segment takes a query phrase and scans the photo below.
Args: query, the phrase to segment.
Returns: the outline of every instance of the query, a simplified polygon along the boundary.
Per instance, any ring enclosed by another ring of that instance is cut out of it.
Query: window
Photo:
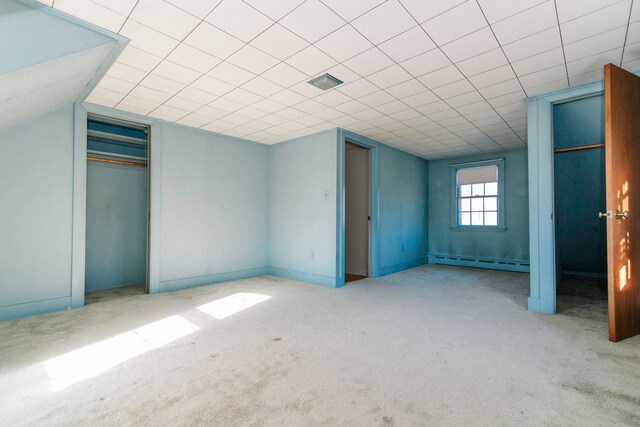
[[[504,229],[504,183],[503,172],[504,159],[494,160],[464,164],[452,165],[452,181],[453,185],[452,192],[455,196],[453,203],[453,226],[460,228]]]

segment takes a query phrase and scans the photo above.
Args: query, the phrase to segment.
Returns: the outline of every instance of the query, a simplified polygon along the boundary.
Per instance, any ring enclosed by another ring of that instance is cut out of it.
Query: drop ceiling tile
[[[338,29],[345,24],[345,21],[320,2],[317,0],[308,0],[286,16],[280,20],[281,24],[299,36],[311,43],[314,43],[323,37]]]
[[[267,113],[271,113],[276,112],[286,107],[285,106],[268,98],[265,98],[255,103],[251,106]]]
[[[101,5],[124,16],[128,16],[131,12],[138,0],[93,0],[93,2]]]
[[[261,110],[255,108],[251,106],[248,106],[243,108],[236,111],[235,113],[244,117],[246,117],[252,119],[259,119],[269,114]],[[261,129],[258,126],[257,130]]]
[[[626,0],[601,9],[597,11],[566,22],[561,25],[562,39],[564,44],[570,44],[579,40],[623,26],[626,27],[628,22],[631,4],[631,0]]]
[[[179,96],[190,100],[194,102],[197,102],[202,104],[206,104],[211,102],[217,98],[217,95],[201,90],[191,86],[188,86],[182,90],[178,95]]]
[[[286,88],[285,90],[279,92],[268,98],[286,106],[291,106],[302,102],[307,99],[306,97]]]
[[[221,0],[190,0],[186,1],[182,0],[165,0],[168,2],[197,17],[198,18],[203,19],[219,4]]]
[[[313,99],[309,99],[307,100],[295,105],[294,108],[298,110],[302,111],[308,114],[312,114],[325,109],[327,106]]]
[[[182,118],[189,114],[189,112],[184,110],[165,105],[161,105],[150,113],[149,112],[149,116],[172,122]]]
[[[513,68],[518,76],[522,76],[548,68],[563,64],[565,60],[564,53],[562,48],[555,48],[555,49],[532,56],[512,63]]]
[[[176,47],[171,54],[167,57],[168,60],[201,73],[206,73],[222,61],[219,58],[192,47],[183,43]]]
[[[481,10],[475,1],[468,1],[457,6],[433,18],[422,24],[423,27],[434,41],[441,46],[452,41],[485,27],[487,23]]]
[[[376,106],[375,109],[386,115],[390,115],[399,112],[411,109],[410,107],[398,100],[393,100],[393,101],[383,104]]]
[[[269,17],[276,21],[280,19],[289,13],[301,4],[302,4],[304,0],[281,0],[275,1],[253,0],[244,0],[245,2]]]
[[[200,127],[210,123],[213,119],[198,113],[191,113],[175,122],[179,123],[184,124],[188,126],[195,127]]]
[[[611,63],[618,64],[621,62],[622,52],[623,48],[618,48],[574,61],[567,62],[567,68],[569,76],[573,76],[597,70],[602,72],[604,64]]]
[[[367,50],[374,46],[350,25],[346,25],[315,43],[315,46],[336,60],[342,62]]]
[[[414,108],[422,106],[431,103],[441,100],[432,92],[428,90],[425,92],[417,93],[413,95],[406,97],[402,97],[402,101],[409,106]]]
[[[557,22],[554,4],[553,0],[550,0],[533,7],[494,24],[492,26],[499,42],[503,45],[513,42],[541,31],[557,26]]]
[[[314,46],[310,46],[288,59],[286,63],[300,71],[310,76],[313,76],[336,64],[336,61],[322,52]]]
[[[435,49],[407,60],[400,63],[401,66],[415,77],[421,76],[451,65],[451,61],[438,49]]]
[[[229,114],[229,112],[216,108],[206,105],[197,110],[196,113],[211,120],[219,119]]]
[[[228,58],[227,61],[239,67],[256,74],[260,74],[277,64],[279,61],[275,58],[261,51],[250,45],[246,45]]]
[[[271,81],[284,87],[287,87],[303,81],[307,81],[310,77],[297,70],[286,63],[282,62],[280,63],[261,74],[263,77]]]
[[[414,0],[402,0],[402,4],[406,7],[410,14],[420,23],[424,22],[428,20],[444,13],[467,1],[468,0],[440,0],[436,1]]]
[[[393,65],[385,69],[377,72],[368,76],[367,79],[373,83],[380,88],[385,89],[391,86],[404,82],[408,80],[414,80],[412,76],[408,73],[401,67],[398,65]]]
[[[521,90],[519,90],[514,92],[492,98],[486,100],[495,108],[499,108],[497,107],[509,105],[519,102],[524,106],[524,101],[526,94]]]
[[[416,25],[415,21],[402,5],[396,0],[389,0],[351,22],[352,25],[369,40],[375,44],[378,44],[408,30]]]
[[[493,85],[478,90],[490,103],[490,99],[523,90],[520,84],[517,79],[513,79]]]
[[[310,114],[296,119],[297,122],[304,124],[308,126],[314,126],[319,125],[325,122],[325,120],[312,114]]]
[[[512,63],[534,55],[548,51],[561,46],[560,32],[557,26],[548,29],[503,46],[504,52]]]
[[[96,86],[91,93],[91,96],[95,97],[111,102],[116,103],[122,100],[127,94],[120,93],[101,86]]]
[[[261,122],[264,122],[269,124],[273,126],[278,125],[279,125],[288,121],[289,119],[275,115],[276,114],[270,114],[266,116],[265,116],[260,119]]]
[[[151,111],[158,107],[160,103],[136,97],[132,95],[128,95],[118,104],[118,108],[126,107],[137,110],[138,113],[146,115]]]
[[[524,88],[526,89],[527,96],[535,96],[541,94],[550,92],[562,89],[569,87],[569,80],[565,77],[564,79],[549,82],[538,85]]]
[[[306,80],[297,84],[290,86],[289,89],[307,98],[313,98],[323,93],[323,90],[311,85]]]
[[[473,103],[484,100],[478,91],[473,90],[462,94],[446,98],[445,101],[450,105],[455,108]]]
[[[161,58],[142,50],[129,45],[128,44],[118,58],[118,62],[149,72],[159,64],[163,60]]]
[[[97,3],[91,2],[83,2],[71,0],[58,0],[55,4],[55,8],[98,26],[117,33],[124,23],[126,19],[126,15],[121,14],[114,11]]]
[[[598,81],[603,79],[603,70],[594,70],[589,72],[581,74],[569,76],[569,80],[572,86]]]
[[[410,80],[400,83],[390,87],[386,88],[386,91],[392,95],[399,98],[409,97],[410,96],[419,94],[427,90],[425,86],[415,79],[410,79]]]
[[[378,49],[374,47],[349,60],[344,63],[345,66],[361,76],[367,76],[390,66],[393,65],[393,61]]]
[[[251,43],[251,45],[283,61],[308,46],[307,42],[279,24],[275,24],[254,39]]]
[[[376,7],[387,0],[361,0],[355,1],[333,0],[322,0],[324,4],[334,11],[337,14],[347,21],[351,21]]]
[[[239,86],[254,78],[256,75],[226,61],[221,63],[207,73],[207,75],[235,86]]]
[[[212,94],[220,96],[232,90],[234,86],[211,77],[204,75],[191,84],[192,87]]]
[[[361,77],[357,74],[340,63],[329,68],[323,71],[337,78],[344,82],[338,86],[338,88],[348,83],[361,79]]]
[[[329,89],[323,93],[315,97],[315,100],[327,106],[332,107],[350,101],[351,99],[350,97],[336,90]]]
[[[439,87],[464,79],[464,77],[457,69],[453,64],[449,66],[422,76],[417,79],[429,89],[433,90],[435,88]]]
[[[484,27],[484,28],[474,32],[454,41],[442,46],[442,50],[452,62],[459,62],[497,48],[499,47],[496,39],[489,27]]]
[[[636,2],[634,2],[630,15],[630,22],[635,22],[640,20],[640,5]],[[607,0],[610,1],[617,1],[615,0]],[[595,0],[590,0],[593,1]]]
[[[263,97],[268,97],[278,92],[284,88],[262,77],[258,76],[242,85],[242,88],[251,92],[259,95]]]
[[[561,80],[567,81],[567,72],[564,63],[553,67],[549,68],[520,77],[520,81],[523,87],[527,90],[532,87],[538,86],[545,83]]]
[[[629,24],[628,29],[626,40],[626,45],[628,46],[635,43],[640,42],[640,22],[634,22]]]
[[[481,88],[493,85],[504,81],[509,80],[516,78],[513,70],[510,65],[505,65],[500,67],[469,77],[469,81],[477,88]]]
[[[200,108],[206,104],[196,102],[183,98],[179,96],[174,96],[166,101],[164,105],[174,108],[183,110],[189,112],[194,111]]]
[[[556,4],[559,22],[563,23],[595,11],[620,1],[621,0],[556,0]]]
[[[155,68],[153,72],[158,75],[184,84],[189,84],[203,74],[180,65],[167,60],[164,60]]]
[[[258,95],[248,91],[241,88],[237,88],[229,92],[224,95],[225,98],[245,105],[249,105],[259,101],[263,98]]]
[[[142,86],[161,91],[167,93],[174,94],[185,88],[185,84],[163,77],[153,73],[149,73],[139,84]]]
[[[360,120],[366,121],[371,120],[384,116],[384,114],[372,108],[368,108],[370,109],[363,110],[352,114],[350,115]]]
[[[135,83],[133,83],[106,75],[100,80],[99,87],[107,89],[124,94],[128,93],[135,87]]]
[[[247,4],[240,0],[224,0],[207,16],[206,21],[212,25],[241,40],[248,42],[250,41],[273,24],[272,20]]]
[[[566,61],[570,62],[600,53],[612,50],[620,47],[623,45],[626,32],[626,27],[623,27],[605,32],[570,44],[566,44],[564,49]]]
[[[379,48],[390,57],[397,62],[403,61],[429,51],[437,47],[421,26],[416,26],[392,38],[379,45]]]
[[[359,98],[358,100],[368,106],[372,107],[376,107],[383,104],[394,101],[396,99],[384,91],[379,91]]]
[[[200,19],[167,2],[160,0],[139,0],[129,17],[130,19],[154,29],[177,40],[182,40],[199,24]]]
[[[452,97],[472,91],[475,91],[475,89],[467,79],[463,79],[435,88],[431,88],[432,91],[441,98],[446,100],[448,98]]]
[[[110,68],[107,74],[109,76],[123,80],[128,82],[138,84],[147,74],[147,72],[130,66],[119,62],[115,62]]]
[[[208,104],[208,106],[221,110],[231,113],[243,108],[246,104],[234,101],[231,100],[223,96],[214,100]]]
[[[219,58],[226,58],[241,48],[244,44],[242,41],[222,31],[203,21],[184,41],[184,43],[208,53]]]
[[[179,41],[146,26],[131,20],[127,20],[119,34],[131,39],[130,45],[160,57],[165,57],[178,45]]]
[[[336,106],[334,108],[339,111],[345,114],[350,114],[358,112],[370,108],[366,105],[356,100],[352,100]]]
[[[478,0],[479,4],[485,15],[489,23],[493,24],[498,21],[502,20],[544,2],[546,0],[521,0],[515,1],[493,0]]]
[[[306,115],[306,113],[291,107],[287,107],[275,113],[274,114],[274,115],[285,118],[290,120],[294,120],[298,118],[302,117]]]
[[[367,80],[363,78],[337,87],[337,90],[353,98],[357,98],[368,95],[372,93],[377,92],[379,88]]]
[[[457,68],[465,75],[468,77],[482,73],[499,67],[509,63],[501,49],[498,48],[460,62],[456,64]]]

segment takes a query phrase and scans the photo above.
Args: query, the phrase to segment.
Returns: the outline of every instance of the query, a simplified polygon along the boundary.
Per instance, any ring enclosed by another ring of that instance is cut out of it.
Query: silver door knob
[[[606,211],[608,212],[599,212],[599,218],[602,219],[604,218],[609,219],[611,218],[611,211]]]
[[[623,219],[628,219],[630,215],[630,212],[628,211],[621,212],[618,210],[616,210],[616,214],[615,215],[616,219],[620,219],[625,218]]]

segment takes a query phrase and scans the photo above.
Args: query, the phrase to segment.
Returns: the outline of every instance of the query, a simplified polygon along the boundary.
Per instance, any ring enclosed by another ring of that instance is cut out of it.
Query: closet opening
[[[363,279],[369,276],[370,206],[370,149],[346,141],[345,146],[345,192],[344,196],[345,232],[345,283]]]
[[[87,168],[85,298],[87,304],[100,300],[148,292],[149,212],[149,169],[148,165],[149,143],[149,126],[95,115],[89,115],[87,122]]]
[[[604,101],[601,95],[554,105],[553,110],[554,142],[554,188],[556,223],[556,271],[557,275],[556,304],[558,313],[574,317],[596,319],[607,322],[607,221],[598,217],[598,212],[606,210],[604,131]]]

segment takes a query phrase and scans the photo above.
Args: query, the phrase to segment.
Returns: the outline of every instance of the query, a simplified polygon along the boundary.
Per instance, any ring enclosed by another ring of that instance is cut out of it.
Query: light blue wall
[[[147,169],[141,167],[92,162],[88,162],[87,171],[86,228],[86,255],[85,286],[86,292],[145,283],[146,278],[147,214]]]
[[[169,290],[211,283],[218,281],[267,273],[268,211],[269,177],[267,171],[267,156],[268,146],[171,124],[162,123],[161,203],[161,239],[160,271],[161,290]],[[154,144],[151,140],[151,151],[153,157]]]
[[[411,155],[380,144],[378,180],[379,186],[379,217],[378,246],[379,250],[378,273],[382,275],[425,263],[427,255],[428,232],[427,223],[427,199],[429,178],[427,161]]]
[[[5,73],[25,67],[43,62],[113,41],[114,40],[95,31],[90,31],[75,23],[58,17],[51,11],[44,11],[45,6],[39,7],[28,5],[11,0],[1,0],[0,5],[0,40],[4,41],[0,45],[0,73]]]
[[[606,201],[604,149],[591,149],[593,150],[557,153],[554,160],[556,228],[556,253],[561,271],[570,272],[606,274],[607,267],[606,256],[606,221],[599,219],[597,213],[605,210]],[[553,109],[554,146],[560,148],[599,143],[604,142],[604,108],[602,95],[555,105]]]
[[[429,254],[461,256],[491,260],[529,261],[529,256],[527,152],[524,148],[508,152],[435,161],[429,163],[429,201],[428,205],[429,215]],[[451,227],[451,198],[456,196],[452,192],[450,165],[498,158],[505,158],[505,219],[506,231],[480,231],[455,229]]]
[[[70,306],[71,275],[73,147],[73,107],[69,107],[40,117],[28,123],[0,131],[0,319],[14,317],[26,311],[32,314]]]
[[[337,151],[338,147],[337,132],[332,130],[270,146],[269,152],[269,254],[272,273],[328,286],[336,286],[336,223]]]

